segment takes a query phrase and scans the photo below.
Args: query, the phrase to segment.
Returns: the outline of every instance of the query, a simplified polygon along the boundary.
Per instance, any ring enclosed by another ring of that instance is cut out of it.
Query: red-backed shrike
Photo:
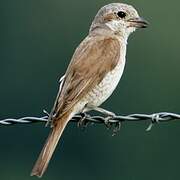
[[[147,22],[139,16],[136,10],[130,5],[119,3],[112,3],[101,8],[95,17],[90,28],[88,36],[82,41],[75,51],[64,77],[61,82],[60,89],[51,114],[49,118],[52,122],[52,130],[46,142],[32,171],[31,175],[42,176],[46,169],[58,142],[66,125],[75,114],[85,112],[91,110],[95,110],[112,115],[111,113],[99,107],[112,93],[115,89],[122,75],[125,64],[126,48],[128,36],[138,28],[143,28],[147,27]]]

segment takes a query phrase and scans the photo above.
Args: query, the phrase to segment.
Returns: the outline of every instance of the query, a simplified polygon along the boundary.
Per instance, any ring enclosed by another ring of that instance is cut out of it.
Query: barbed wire
[[[79,124],[78,125],[82,127],[86,127],[89,124],[103,124],[107,127],[109,128],[114,127],[113,130],[114,134],[118,131],[120,130],[121,124],[123,122],[127,122],[146,121],[150,121],[150,124],[146,130],[149,131],[150,131],[153,125],[159,123],[163,122],[167,122],[176,120],[180,119],[180,114],[173,113],[167,112],[158,112],[160,113],[146,114],[139,114],[121,115],[116,116],[112,117],[94,116],[92,116],[88,114],[81,114],[74,116],[71,120],[71,122],[75,122]],[[47,123],[48,119],[48,115],[41,117],[25,117],[14,119],[16,118],[9,118],[1,120],[0,121],[0,126],[7,126],[17,124],[27,124],[36,123],[40,122]],[[47,113],[45,110],[44,112],[47,114]]]
[[[74,116],[71,120],[71,122],[75,122],[79,124],[77,125],[81,127],[86,127],[90,124],[103,124],[109,129],[113,127],[113,134],[115,134],[120,130],[121,126],[122,123],[128,121],[126,122],[146,121],[150,121],[150,123],[146,131],[150,131],[152,129],[153,125],[158,123],[172,121],[180,119],[180,114],[173,113],[169,112],[158,112],[160,113],[146,114],[135,114],[125,115],[121,115],[110,117],[96,116],[92,116],[88,114],[84,113],[77,115]],[[18,124],[28,124],[42,122],[47,124],[48,120],[49,114],[46,110],[42,110],[46,115],[42,117],[31,117],[11,118],[0,120],[0,126],[8,126]],[[63,75],[60,79],[59,81],[60,85],[59,92],[60,92],[65,75]]]

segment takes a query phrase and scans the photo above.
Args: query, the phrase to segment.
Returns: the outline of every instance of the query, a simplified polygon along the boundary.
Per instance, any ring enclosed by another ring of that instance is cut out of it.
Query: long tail
[[[51,158],[59,140],[68,122],[71,118],[71,116],[68,112],[68,114],[66,114],[60,119],[58,119],[57,123],[53,128],[47,139],[45,144],[34,166],[31,173],[31,177],[32,176],[36,175],[34,176],[42,177],[42,176],[47,168],[49,162]]]

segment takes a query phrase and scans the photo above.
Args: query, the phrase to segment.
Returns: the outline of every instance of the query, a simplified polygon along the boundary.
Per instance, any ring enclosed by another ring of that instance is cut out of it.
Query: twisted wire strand
[[[150,131],[154,124],[164,122],[172,121],[180,119],[180,114],[173,113],[169,112],[158,112],[160,113],[146,114],[136,114],[124,115],[120,115],[112,117],[95,116],[91,116],[88,114],[82,114],[74,116],[71,120],[71,122],[76,122],[80,125],[84,126],[85,127],[89,124],[103,124],[107,126],[108,128],[113,126],[115,127],[114,132],[119,131],[121,126],[121,123],[126,121],[130,122],[143,121],[150,121],[150,124],[146,130],[149,131]],[[0,120],[0,126],[8,126],[16,124],[27,124],[36,123],[40,122],[47,123],[49,115],[49,113],[45,110],[42,111],[46,114],[46,116],[40,117],[31,117],[13,118],[9,118]],[[60,87],[59,92],[60,92],[65,75],[59,79]]]
[[[139,114],[121,115],[112,117],[95,116],[86,115],[82,114],[74,116],[71,120],[71,122],[78,122],[78,123],[82,121],[84,125],[86,125],[90,123],[93,124],[105,124],[106,126],[109,125],[113,126],[113,125],[117,126],[118,124],[118,128],[115,130],[120,129],[120,125],[121,123],[126,121],[130,122],[143,121],[150,121],[150,124],[148,128],[147,127],[147,131],[151,130],[152,126],[156,123],[167,122],[176,120],[180,119],[180,114],[173,113],[167,112],[158,112],[160,113],[146,114]],[[41,122],[46,123],[48,119],[48,115],[41,117],[31,117],[13,118],[9,118],[1,120],[0,121],[0,126],[7,126],[17,124],[28,124]]]

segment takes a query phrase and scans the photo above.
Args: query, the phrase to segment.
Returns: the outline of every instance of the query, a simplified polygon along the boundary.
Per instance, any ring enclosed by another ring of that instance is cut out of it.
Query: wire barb
[[[124,116],[121,115],[117,116],[112,117],[114,118],[109,118],[108,121],[108,126],[114,126],[113,133],[114,131],[113,135],[117,133],[120,129],[122,122],[128,121],[127,122],[146,121],[150,121],[150,124],[146,130],[146,131],[150,131],[152,129],[153,125],[158,123],[165,122],[173,121],[179,119],[180,119],[180,114],[178,114],[167,112],[158,112],[160,113],[146,114],[132,114]],[[45,111],[43,112],[47,115],[46,116],[40,117],[25,117],[14,119],[16,118],[9,118],[1,120],[0,121],[0,126],[7,126],[17,124],[27,124],[36,123],[40,122],[47,123],[49,113],[48,115],[47,111]],[[104,124],[107,128],[107,117],[97,116],[92,116],[88,115],[84,116],[83,114],[81,114],[74,116],[71,120],[71,122],[81,123],[81,122],[83,118],[83,125],[84,123],[87,127],[88,124]]]

